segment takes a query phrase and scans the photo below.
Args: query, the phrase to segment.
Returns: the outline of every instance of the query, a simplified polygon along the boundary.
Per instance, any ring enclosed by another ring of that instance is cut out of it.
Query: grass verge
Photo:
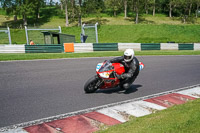
[[[100,43],[117,43],[115,42],[122,43],[164,43],[168,42],[185,43],[196,43],[200,42],[200,38],[199,25],[171,25],[163,24],[159,25],[151,24],[139,24],[137,25],[99,25],[98,28],[98,38]],[[11,33],[12,43],[15,44],[25,44],[26,42],[26,38],[24,29],[11,29]],[[81,27],[62,27],[62,33],[73,35],[75,35],[76,39],[76,42],[80,42],[80,39]],[[28,31],[29,36],[29,40],[33,40],[36,44],[44,44],[44,37],[41,31]],[[0,44],[8,44],[8,38],[7,34],[1,32],[0,37]],[[89,37],[86,41],[88,43],[92,43],[95,41],[90,41]],[[95,35],[94,31],[93,37],[91,37],[92,39]],[[59,28],[54,26],[55,29]],[[88,33],[87,31],[86,36]]]
[[[51,59],[68,58],[73,58],[90,57],[100,57],[117,56],[121,56],[123,55],[123,51],[117,51],[115,52],[111,51],[108,51],[104,52],[99,52],[81,53],[30,53],[12,54],[0,54],[0,61],[17,60],[26,60],[43,59]],[[200,55],[200,51],[193,51],[185,50],[183,51],[135,51],[136,56],[149,55]]]
[[[161,111],[150,115],[138,118],[133,118],[129,121],[123,124],[113,126],[108,128],[109,129],[99,131],[98,133],[149,133],[199,133],[200,131],[200,114],[199,112],[200,108],[199,103],[200,105],[200,99],[198,99],[194,101],[189,101],[188,103],[176,106],[174,106],[166,110]]]

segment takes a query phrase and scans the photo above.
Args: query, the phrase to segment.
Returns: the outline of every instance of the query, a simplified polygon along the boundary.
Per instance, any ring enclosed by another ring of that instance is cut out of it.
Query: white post
[[[82,26],[82,34],[85,35],[84,27],[85,25],[84,23]]]
[[[59,33],[62,33],[61,26],[59,26]]]
[[[25,31],[26,35],[27,45],[29,45],[28,35],[27,28],[25,25]]]
[[[8,27],[7,26],[8,32],[9,44],[12,45],[11,37],[10,32],[10,28]]]
[[[98,43],[98,34],[97,27],[98,23],[96,23],[95,26],[96,39],[96,43]]]

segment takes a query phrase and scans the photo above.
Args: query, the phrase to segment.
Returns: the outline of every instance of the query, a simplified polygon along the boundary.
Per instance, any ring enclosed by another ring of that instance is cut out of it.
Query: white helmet
[[[134,50],[132,49],[126,49],[124,53],[124,58],[125,62],[130,62],[132,60],[135,55],[134,54]]]

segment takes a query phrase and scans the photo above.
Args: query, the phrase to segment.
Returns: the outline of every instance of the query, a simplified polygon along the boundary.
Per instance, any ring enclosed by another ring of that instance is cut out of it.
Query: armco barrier
[[[72,44],[74,49],[70,49],[73,51],[66,51],[69,52],[84,52],[103,51],[123,51],[128,48],[131,48],[135,50],[135,51],[148,50],[200,50],[200,43],[196,43],[192,44],[193,43],[188,44],[168,43],[163,43],[159,44],[159,43],[154,44],[150,43],[145,44],[143,43],[103,43],[70,43]],[[60,53],[64,52],[64,45],[0,45],[0,53]]]
[[[200,50],[200,43],[194,43],[194,50]]]
[[[141,44],[139,43],[118,43],[118,50],[120,51],[124,51],[126,49],[130,48],[135,50],[136,51],[141,51]]]
[[[25,52],[28,53],[59,53],[64,52],[64,50],[63,45],[25,45]]]
[[[161,47],[160,45],[161,49],[162,50],[178,50],[178,43],[161,43]]]
[[[160,50],[160,43],[142,43],[141,46],[141,50]]]
[[[77,52],[93,52],[93,44],[91,43],[74,43],[74,51]]]
[[[0,53],[25,53],[25,49],[24,45],[0,45]]]
[[[179,44],[179,50],[194,50],[194,44]]]
[[[118,43],[93,43],[93,51],[118,51]]]

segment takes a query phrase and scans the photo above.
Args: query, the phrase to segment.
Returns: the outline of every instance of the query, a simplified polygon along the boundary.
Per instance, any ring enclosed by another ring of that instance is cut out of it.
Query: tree
[[[105,4],[107,9],[110,8],[112,11],[114,16],[116,17],[117,16],[117,12],[121,9],[123,4],[122,5],[122,0],[105,0]]]
[[[22,15],[23,17],[23,24],[26,25],[27,25],[27,17],[32,14],[34,14],[34,2],[30,0],[18,0],[18,3],[16,3],[17,5],[16,11],[20,14],[18,15]]]
[[[149,6],[149,0],[144,0],[145,8],[145,13],[148,14]]]
[[[96,7],[96,3],[97,4],[95,0],[85,0],[82,7],[83,11],[85,14],[89,14],[96,13],[96,11],[98,7]]]
[[[139,13],[140,5],[142,0],[132,0],[133,8],[133,12],[134,10],[136,14],[135,23],[136,24],[140,23],[139,22]]]
[[[179,0],[179,3],[182,8],[183,9],[181,13],[183,13],[181,15],[183,19],[184,24],[187,20],[187,19],[189,15],[190,17],[192,8],[193,0]]]
[[[44,0],[33,0],[34,4],[34,8],[33,6],[34,10],[33,8],[35,14],[36,20],[40,18],[40,16],[39,12],[41,7],[44,6]]]
[[[23,19],[24,26],[25,25],[27,25],[27,18],[28,16],[32,16],[35,15],[35,18],[38,19],[39,17],[39,11],[44,2],[44,0],[2,0],[3,8],[7,11],[7,15],[8,14],[12,13],[17,16],[18,15],[22,15]]]
[[[156,3],[157,5],[156,0],[148,0],[148,3],[147,4],[151,7],[152,11],[152,15],[155,16],[156,8]]]
[[[66,22],[65,26],[66,25],[67,28],[69,25],[68,12],[68,2],[69,1],[65,0],[65,12]]]
[[[124,18],[127,18],[127,0],[124,0]]]
[[[53,6],[53,0],[48,1],[50,2],[50,6]]]
[[[196,4],[196,12],[195,15],[197,19],[198,17],[199,8],[200,4],[200,0],[196,0],[194,1]]]
[[[191,16],[191,12],[193,3],[195,1],[191,0],[187,0],[189,1],[188,5],[189,3],[189,10],[188,15]]]
[[[61,12],[63,10],[64,0],[60,0],[60,4]]]
[[[75,0],[71,0],[71,4],[72,12],[72,17],[74,20],[75,14]]]
[[[8,14],[8,15],[12,13],[16,10],[15,1],[16,0],[1,0],[1,4],[3,8],[4,10],[5,8],[6,14]]]
[[[156,4],[156,0],[153,0],[153,16],[155,16]]]
[[[173,10],[177,5],[178,3],[178,0],[170,0],[168,1],[169,5],[169,16],[171,19]]]
[[[78,0],[79,8],[79,10],[78,17],[79,15],[78,20],[78,26],[81,26],[82,24],[82,19],[81,21],[82,15],[82,11],[81,10],[82,4],[82,0]]]
[[[135,3],[136,16],[136,18],[135,23],[138,24],[139,20],[139,0],[136,0]]]
[[[104,4],[103,0],[84,0],[82,8],[83,14],[96,14],[94,15],[99,16],[100,12],[104,9]]]

